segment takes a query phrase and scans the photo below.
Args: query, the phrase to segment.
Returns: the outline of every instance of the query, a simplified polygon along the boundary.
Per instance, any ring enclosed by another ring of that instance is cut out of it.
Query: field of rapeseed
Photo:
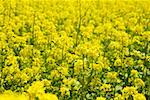
[[[0,100],[150,100],[150,0],[0,0]]]

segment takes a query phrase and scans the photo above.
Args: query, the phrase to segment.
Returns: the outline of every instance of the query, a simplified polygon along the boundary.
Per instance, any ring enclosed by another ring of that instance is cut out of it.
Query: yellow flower
[[[44,79],[41,81],[45,84],[43,85],[47,87],[51,85],[51,81],[46,79]]]
[[[102,97],[97,97],[96,100],[106,100],[106,98]]]
[[[26,73],[22,73],[20,76],[22,80],[22,81],[26,83],[30,78],[29,77]]]
[[[60,88],[61,95],[63,96],[64,95],[68,95],[69,97],[70,93],[69,88],[68,88],[64,86]]]
[[[40,99],[38,100],[58,100],[57,96],[53,94],[49,93],[44,93],[46,94],[40,94],[36,96]]]
[[[100,90],[105,92],[110,91],[111,91],[111,85],[109,84],[103,84],[100,88]]]
[[[97,71],[101,71],[102,69],[102,67],[98,64],[93,64],[93,69]]]
[[[29,95],[35,94],[39,94],[44,93],[44,86],[43,82],[39,81],[36,81],[32,83],[32,84],[27,91],[29,91],[27,92],[31,94]]]
[[[134,100],[146,100],[145,96],[142,94],[138,93],[133,96]]]
[[[130,67],[134,65],[134,59],[130,57],[127,57],[125,60],[125,64],[126,64]]]
[[[62,74],[66,76],[67,74],[68,76],[68,68],[67,67],[63,67],[61,70]]]
[[[107,82],[119,82],[121,81],[117,78],[118,74],[117,72],[108,72],[106,76],[106,77]]]
[[[141,34],[142,35],[142,39],[147,40],[145,41],[150,41],[150,37],[149,39],[150,35],[150,31],[146,31]]]
[[[108,47],[108,48],[113,49],[121,49],[121,46],[119,42],[115,41],[111,41],[111,42]]]
[[[79,74],[82,69],[83,69],[83,61],[81,60],[77,60],[77,61],[74,66],[74,68],[75,74]]]
[[[121,66],[122,64],[122,62],[120,58],[117,58],[114,63],[114,66]]]
[[[117,77],[117,72],[108,72],[107,75],[108,78],[112,79],[116,79]]]
[[[145,85],[145,84],[142,79],[138,78],[137,77],[134,81],[134,85],[137,87],[144,87]]]
[[[20,94],[10,91],[5,91],[4,93],[0,94],[0,100],[29,100],[29,99],[28,95],[24,93]]]
[[[132,69],[131,71],[131,75],[137,77],[138,77],[138,73],[139,74],[137,70]]]
[[[125,98],[128,98],[131,94],[132,96],[138,93],[137,89],[134,87],[130,87],[126,86],[122,91],[123,96],[125,96]]]
[[[124,97],[120,94],[115,94],[115,96],[114,100],[124,100]]]
[[[6,63],[5,61],[6,65],[17,65],[17,57],[12,55],[9,55],[7,58]]]
[[[60,77],[60,72],[59,74],[58,70],[52,70],[50,76],[52,78],[56,78]]]

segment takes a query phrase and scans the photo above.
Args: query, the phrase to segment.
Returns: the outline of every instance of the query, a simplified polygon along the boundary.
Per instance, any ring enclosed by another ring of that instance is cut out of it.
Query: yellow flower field
[[[150,0],[0,0],[0,100],[150,100]]]

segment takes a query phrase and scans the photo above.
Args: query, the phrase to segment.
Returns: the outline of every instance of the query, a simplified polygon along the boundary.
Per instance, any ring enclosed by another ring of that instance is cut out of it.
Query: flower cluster
[[[150,8],[149,10],[150,0],[74,0],[0,0],[0,100],[76,100],[150,100],[150,15]]]

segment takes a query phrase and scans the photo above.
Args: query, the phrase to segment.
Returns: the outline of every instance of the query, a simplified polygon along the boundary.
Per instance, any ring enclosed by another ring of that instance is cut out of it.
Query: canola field
[[[0,100],[150,100],[150,0],[0,0]]]

